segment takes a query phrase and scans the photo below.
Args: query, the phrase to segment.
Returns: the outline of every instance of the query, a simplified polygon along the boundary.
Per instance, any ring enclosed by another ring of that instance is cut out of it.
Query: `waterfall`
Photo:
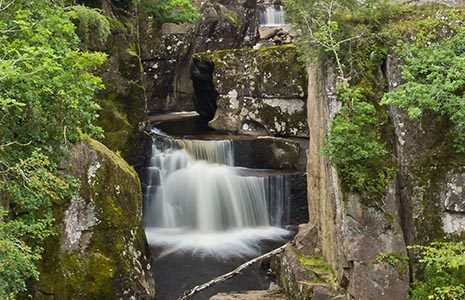
[[[153,140],[150,162],[145,180],[144,213],[144,222],[150,244],[168,244],[171,248],[187,250],[211,250],[228,245],[229,249],[221,249],[226,253],[235,248],[236,254],[247,253],[254,249],[253,243],[260,239],[281,237],[288,232],[275,226],[284,226],[289,219],[289,200],[290,190],[288,180],[285,175],[250,176],[234,167],[233,145],[231,140],[186,140],[162,137],[158,137]],[[229,234],[226,242],[220,237]],[[229,245],[234,240],[235,245]],[[236,248],[241,247],[242,251]]]
[[[270,6],[264,7],[260,9],[260,25],[265,26],[275,26],[284,25],[285,23],[285,15],[282,6],[276,6]]]

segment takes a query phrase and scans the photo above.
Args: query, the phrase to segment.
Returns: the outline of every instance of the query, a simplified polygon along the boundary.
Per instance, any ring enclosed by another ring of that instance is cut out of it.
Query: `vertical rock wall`
[[[430,113],[425,114],[419,121],[411,121],[405,112],[395,107],[390,107],[390,112],[396,133],[396,146],[399,169],[399,200],[403,204],[405,236],[408,244],[426,244],[435,240],[442,239],[447,235],[457,236],[465,232],[465,211],[464,207],[465,191],[465,156],[455,153],[453,143],[454,136],[452,123],[446,117]],[[390,89],[394,89],[402,81],[398,67],[398,59],[394,56],[390,56],[387,66]]]
[[[132,165],[137,166],[143,162],[144,136],[140,129],[144,127],[146,116],[146,95],[143,80],[143,72],[139,54],[138,23],[134,14],[137,9],[133,0],[80,0],[79,3],[100,9],[110,22],[111,28],[111,34],[105,43],[91,39],[86,46],[89,50],[100,51],[108,55],[107,59],[97,72],[102,77],[105,88],[97,92],[96,101],[101,107],[97,124],[103,128],[105,135],[102,142],[113,151],[119,151],[126,160]]]
[[[406,263],[391,264],[378,260],[379,254],[406,255],[406,249],[401,222],[401,209],[397,193],[398,182],[394,182],[382,199],[382,205],[368,206],[359,194],[345,192],[341,190],[336,171],[322,154],[324,141],[331,121],[340,107],[334,96],[334,79],[331,72],[321,65],[308,67],[308,97],[307,104],[310,139],[307,170],[308,182],[309,224],[302,228],[294,243],[295,252],[287,252],[282,260],[281,270],[298,269],[302,266],[309,275],[299,278],[287,275],[295,272],[284,272],[280,279],[284,286],[294,286],[297,279],[297,285],[303,286],[307,292],[292,299],[333,299],[332,297],[348,297],[352,299],[406,299],[409,280],[408,267]],[[321,273],[323,263],[314,263],[321,258],[335,274],[336,283],[323,277],[323,282],[318,282],[322,278],[314,275]],[[325,289],[316,289],[316,283],[324,284]]]

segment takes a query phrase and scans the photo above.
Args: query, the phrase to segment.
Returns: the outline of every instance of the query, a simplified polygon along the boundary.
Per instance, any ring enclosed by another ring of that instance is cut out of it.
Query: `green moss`
[[[299,263],[305,268],[315,274],[318,275],[307,282],[315,283],[328,284],[335,285],[337,281],[333,271],[331,267],[323,261],[323,259],[319,257],[299,254]]]
[[[257,49],[246,48],[240,49],[231,49],[209,52],[195,54],[194,58],[200,61],[213,63],[214,67],[214,82],[220,90],[218,92],[227,94],[231,90],[243,87],[248,87],[247,92],[252,96],[259,98],[263,97],[263,93],[274,95],[278,95],[283,94],[287,96],[297,93],[299,94],[298,90],[302,88],[300,96],[295,94],[296,98],[303,97],[306,92],[306,74],[304,65],[298,59],[297,49],[295,45],[290,44],[286,45],[276,46]],[[224,78],[231,78],[231,80],[224,80]]]
[[[103,156],[107,158],[111,163],[115,164],[125,172],[131,174],[132,179],[137,182],[139,181],[138,176],[134,169],[122,158],[101,143],[89,137],[84,135],[82,140],[85,142],[93,149]],[[118,183],[117,179],[114,186],[110,185],[110,187],[115,187]],[[112,168],[110,168],[110,172],[113,172]],[[126,177],[126,174],[122,175]]]
[[[228,11],[224,13],[232,22],[236,28],[240,28],[241,24],[239,18],[239,17],[236,12],[232,11]]]
[[[380,253],[376,259],[374,264],[385,263],[386,263],[396,268],[397,271],[399,275],[399,278],[403,278],[404,276],[408,271],[408,263],[409,259],[407,255],[401,253],[395,252],[391,252],[393,253]]]

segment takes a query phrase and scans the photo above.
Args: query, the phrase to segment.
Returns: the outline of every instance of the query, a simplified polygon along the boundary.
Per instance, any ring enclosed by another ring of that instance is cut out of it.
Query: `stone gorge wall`
[[[379,254],[406,255],[406,245],[425,244],[446,238],[463,239],[465,228],[465,156],[454,153],[453,145],[453,127],[446,117],[427,112],[419,121],[410,121],[405,112],[395,107],[387,107],[394,130],[392,139],[385,142],[395,144],[395,154],[398,165],[398,172],[392,184],[386,191],[380,203],[370,205],[359,195],[341,190],[336,171],[322,154],[322,148],[330,123],[340,106],[334,95],[334,73],[323,64],[309,67],[308,114],[310,141],[307,172],[308,176],[309,217],[310,223],[302,227],[292,246],[287,250],[279,265],[281,283],[293,299],[329,299],[334,296],[343,299],[407,299],[409,275],[418,276],[415,264],[398,263],[388,264],[377,260]],[[400,61],[392,54],[388,59],[383,75],[389,85],[389,89],[393,89],[401,83],[401,76],[398,67]],[[324,264],[334,272],[337,282],[327,278],[327,269],[321,269]]]
[[[309,84],[307,106],[310,134],[307,169],[309,214],[310,223],[302,227],[292,246],[281,259],[280,274],[281,282],[293,299],[329,299],[333,297],[356,299],[406,299],[409,280],[408,268],[406,264],[393,265],[376,261],[379,253],[391,253],[406,254],[406,250],[401,222],[401,210],[397,193],[397,181],[382,198],[383,207],[367,206],[358,194],[345,192],[341,190],[336,171],[322,154],[325,135],[330,122],[340,106],[333,94],[335,81],[331,71],[322,65],[308,67]],[[332,280],[328,273],[334,272],[336,282]]]
[[[148,111],[153,112],[167,110],[194,110],[194,91],[190,77],[190,66],[191,58],[194,53],[224,49],[251,47],[256,44],[258,37],[258,20],[256,10],[256,0],[221,0],[219,1],[205,1],[200,8],[203,17],[195,24],[159,24],[154,20],[142,14],[139,15],[140,25],[141,55],[144,68],[148,99]]]
[[[465,230],[465,156],[454,153],[453,142],[453,130],[451,122],[444,117],[430,113],[425,115],[419,121],[411,121],[403,111],[391,106],[390,113],[396,133],[396,146],[398,159],[400,184],[399,191],[399,200],[403,204],[404,224],[406,239],[409,244],[425,244],[437,239],[441,239],[449,235],[461,235]],[[401,81],[400,71],[398,69],[398,59],[394,56],[390,56],[387,65],[389,84],[389,89],[394,89]]]

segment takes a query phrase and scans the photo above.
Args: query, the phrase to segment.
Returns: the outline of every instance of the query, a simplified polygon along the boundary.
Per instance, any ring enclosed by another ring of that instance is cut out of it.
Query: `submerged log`
[[[206,289],[212,286],[225,281],[234,277],[239,274],[245,269],[251,266],[256,263],[260,262],[271,257],[284,252],[285,248],[288,245],[286,244],[272,251],[255,258],[244,263],[232,271],[223,275],[217,277],[203,284],[196,286],[189,290],[186,290],[177,300],[187,300],[191,299],[193,295]]]

